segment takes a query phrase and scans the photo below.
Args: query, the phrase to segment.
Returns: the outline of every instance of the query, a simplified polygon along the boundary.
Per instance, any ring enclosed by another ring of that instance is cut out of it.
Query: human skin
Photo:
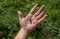
[[[48,14],[45,14],[46,11],[44,5],[41,6],[38,11],[34,13],[35,9],[37,8],[38,4],[35,4],[33,8],[32,8],[29,13],[25,18],[23,15],[21,11],[18,11],[19,20],[21,27],[18,33],[14,39],[27,39],[29,34],[38,26],[36,25],[42,22],[46,19],[47,15]]]

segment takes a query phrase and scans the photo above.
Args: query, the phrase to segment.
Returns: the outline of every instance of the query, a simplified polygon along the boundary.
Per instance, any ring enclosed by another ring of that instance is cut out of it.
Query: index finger
[[[29,14],[33,14],[34,10],[37,8],[38,4],[35,4],[33,8],[30,10]]]

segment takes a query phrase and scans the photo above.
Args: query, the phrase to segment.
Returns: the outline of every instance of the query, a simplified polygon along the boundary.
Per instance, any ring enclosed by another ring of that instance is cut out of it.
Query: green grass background
[[[0,0],[0,39],[13,39],[16,35],[18,32],[20,28],[19,22],[18,19],[18,15],[17,11],[19,10],[23,12],[23,15],[26,16],[30,10],[34,5],[34,4],[38,3],[39,5],[38,9],[41,5],[45,5],[46,11],[47,9],[46,13],[48,14],[48,18],[43,22],[40,24],[38,24],[38,27],[32,32],[28,38],[29,39],[60,39],[60,0]]]

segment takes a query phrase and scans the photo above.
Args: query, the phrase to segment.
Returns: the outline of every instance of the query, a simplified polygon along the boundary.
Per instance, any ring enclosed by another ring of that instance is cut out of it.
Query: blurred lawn
[[[24,16],[26,16],[31,8],[32,8],[34,4],[38,3],[39,5],[38,9],[41,5],[45,5],[46,11],[47,9],[46,13],[48,14],[48,18],[42,23],[38,25],[38,26],[30,35],[28,39],[60,39],[60,0],[0,0],[0,39],[13,39],[19,30],[20,29],[20,25],[19,24],[17,11],[19,10],[22,11]]]

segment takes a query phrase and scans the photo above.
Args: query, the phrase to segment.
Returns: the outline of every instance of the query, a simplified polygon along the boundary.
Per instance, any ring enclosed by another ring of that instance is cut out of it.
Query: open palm
[[[27,30],[28,32],[31,31],[37,27],[37,24],[42,22],[42,21],[48,16],[43,14],[46,12],[46,11],[44,7],[44,5],[42,5],[40,9],[34,14],[35,9],[37,8],[38,4],[34,4],[36,5],[34,6],[26,17],[23,16],[21,11],[18,11],[19,19],[21,27]],[[43,17],[43,15],[44,15],[44,16]]]

